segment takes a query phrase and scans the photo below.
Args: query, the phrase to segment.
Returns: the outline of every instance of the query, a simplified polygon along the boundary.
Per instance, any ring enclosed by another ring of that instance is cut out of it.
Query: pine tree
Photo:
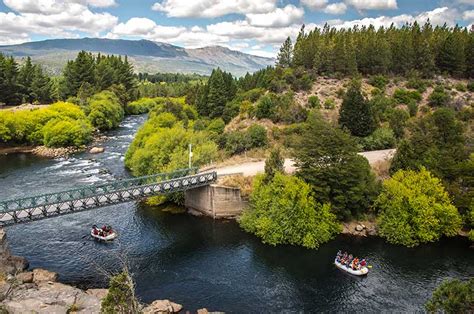
[[[284,173],[284,160],[282,156],[281,155],[281,151],[279,147],[275,147],[277,148],[272,149],[270,153],[270,155],[267,159],[265,163],[265,180],[266,182],[270,182],[273,178],[274,176],[277,172]]]
[[[459,30],[455,30],[448,35],[446,39],[442,44],[439,51],[437,63],[439,68],[442,72],[446,72],[454,76],[462,77],[465,72],[465,53],[463,40],[460,37]]]
[[[292,42],[290,37],[288,37],[285,41],[280,49],[280,50],[277,57],[277,65],[284,68],[289,67],[292,65],[292,59],[293,51]]]
[[[209,86],[209,90],[207,98],[207,103],[209,115],[212,118],[219,117],[222,115],[227,99],[226,90],[226,86],[223,73],[219,68],[213,72],[210,77],[208,82]]]
[[[353,81],[346,94],[339,112],[339,123],[342,128],[346,128],[355,136],[364,137],[370,135],[376,128],[375,118],[371,109],[368,103],[364,98],[361,92],[360,82]]]
[[[20,68],[18,75],[18,84],[21,85],[23,97],[24,100],[31,103],[33,102],[34,98],[32,94],[32,90],[31,89],[33,80],[34,72],[34,67],[31,61],[31,57],[27,57],[24,63]]]

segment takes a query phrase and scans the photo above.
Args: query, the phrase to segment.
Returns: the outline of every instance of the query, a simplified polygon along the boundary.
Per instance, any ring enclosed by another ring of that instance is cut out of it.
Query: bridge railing
[[[41,206],[55,204],[67,201],[86,198],[96,195],[103,194],[126,189],[138,186],[148,185],[162,181],[169,180],[190,175],[197,173],[197,168],[189,168],[187,169],[181,169],[171,172],[151,175],[116,181],[108,183],[95,184],[74,189],[53,193],[49,193],[22,198],[2,201],[0,203],[0,212],[8,212],[21,209],[35,208]]]

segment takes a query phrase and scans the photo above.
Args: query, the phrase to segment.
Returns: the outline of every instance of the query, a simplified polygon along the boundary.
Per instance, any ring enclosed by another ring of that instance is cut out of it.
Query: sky
[[[0,45],[14,44],[45,39],[95,37],[115,39],[144,39],[172,44],[188,48],[218,45],[256,55],[273,57],[285,39],[289,36],[295,39],[303,23],[309,29],[322,26],[327,23],[337,28],[373,24],[377,27],[388,26],[393,23],[397,26],[416,21],[423,23],[429,18],[432,24],[453,26],[457,24],[469,27],[474,23],[474,0],[61,0],[0,0]]]

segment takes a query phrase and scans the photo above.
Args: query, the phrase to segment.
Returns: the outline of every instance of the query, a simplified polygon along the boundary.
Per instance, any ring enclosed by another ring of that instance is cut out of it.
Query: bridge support
[[[204,186],[190,190],[185,191],[185,208],[196,211],[213,218],[232,218],[239,215],[247,205],[246,201],[242,199],[239,188],[235,188],[211,184],[213,185]]]

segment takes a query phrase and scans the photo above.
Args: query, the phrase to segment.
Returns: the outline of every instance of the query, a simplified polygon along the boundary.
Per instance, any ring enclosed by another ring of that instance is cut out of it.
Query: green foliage
[[[238,154],[253,148],[264,147],[268,144],[268,140],[267,133],[266,129],[262,126],[257,124],[252,124],[245,132],[239,131],[230,132],[225,134],[224,141],[225,141],[224,146],[226,150],[231,154]]]
[[[409,73],[409,78],[406,84],[406,87],[410,89],[415,89],[420,93],[424,93],[428,87],[429,83],[428,81],[421,78],[419,73],[417,71]]]
[[[426,310],[430,313],[437,313],[442,312],[448,314],[471,313],[474,307],[474,279],[472,278],[464,282],[457,279],[447,280],[437,287],[432,296],[425,306]]]
[[[62,119],[64,120],[54,119],[48,122],[42,129],[44,145],[48,147],[61,147],[74,146],[78,147],[88,143],[91,140],[92,128],[88,121],[84,120]]]
[[[275,106],[272,99],[271,95],[263,95],[259,100],[256,106],[255,115],[257,119],[273,119],[275,114]]]
[[[258,119],[269,119],[276,123],[295,123],[304,121],[307,116],[307,111],[294,101],[293,92],[288,92],[284,94],[280,94],[268,93],[260,98],[256,105],[255,112],[255,117]]]
[[[206,84],[201,86],[198,91],[197,102],[197,109],[199,114],[213,118],[221,117],[227,102],[232,100],[236,94],[236,83],[231,73],[224,72],[219,68],[213,70]]]
[[[358,142],[362,147],[363,151],[380,150],[385,149],[394,148],[396,143],[396,139],[393,131],[389,128],[382,127],[375,130],[370,136],[362,138],[358,138]]]
[[[352,83],[347,92],[339,112],[339,123],[342,128],[346,128],[355,136],[364,137],[370,135],[376,128],[376,124],[373,113],[370,106],[364,98],[361,92],[361,87],[359,82],[352,82]]]
[[[107,130],[112,129],[118,127],[124,116],[124,111],[117,97],[113,92],[107,91],[103,91],[99,93],[94,95],[89,101],[89,105],[87,109],[88,113],[88,118],[93,126],[101,130]]]
[[[102,299],[101,304],[101,313],[107,314],[124,313],[139,313],[139,304],[135,296],[134,287],[133,281],[128,273],[124,271],[116,275],[111,277],[109,283],[109,287],[107,295]]]
[[[109,55],[105,56],[99,54],[95,56],[91,53],[80,51],[75,60],[68,61],[63,72],[64,78],[63,85],[61,89],[63,93],[62,97],[66,98],[70,96],[76,96],[82,87],[86,85],[94,87],[96,93],[113,87],[114,86],[122,85],[125,90],[128,100],[131,95],[135,94],[136,84],[132,66],[128,61],[127,57]]]
[[[317,203],[312,195],[311,187],[296,177],[276,173],[270,183],[264,183],[265,176],[259,175],[254,181],[254,187],[250,199],[250,207],[241,217],[239,223],[243,229],[261,238],[263,242],[271,245],[284,244],[298,245],[310,248],[317,248],[322,244],[328,241],[341,231],[341,226],[337,223],[335,215],[331,213],[330,206]]]
[[[411,91],[404,89],[396,89],[394,93],[393,97],[399,105],[400,104],[408,104],[412,102],[416,102],[416,103],[422,100],[422,96],[419,91]]]
[[[139,176],[171,171],[182,168],[186,168],[188,164],[188,145],[193,144],[193,166],[201,166],[208,163],[217,157],[217,145],[210,139],[208,131],[200,131],[185,127],[184,121],[179,121],[175,114],[163,111],[151,113],[149,118],[139,131],[127,151],[125,158],[125,165],[131,170],[134,175]]]
[[[312,95],[308,97],[308,104],[310,108],[320,108],[321,106],[319,97],[315,95]]]
[[[448,106],[449,103],[451,99],[450,95],[446,92],[443,86],[436,86],[433,91],[430,95],[428,99],[428,102],[430,106],[435,107],[443,107]]]
[[[457,91],[462,92],[467,92],[467,86],[465,84],[461,83],[456,83],[458,84],[454,84],[456,85],[454,86]]]
[[[292,42],[290,37],[287,37],[287,38],[281,47],[277,57],[277,65],[284,68],[286,67],[290,67],[292,64],[293,53],[293,49]]]
[[[277,148],[273,148],[270,152],[270,156],[266,159],[265,164],[265,179],[263,179],[267,182],[271,181],[274,177],[276,173],[284,173],[284,159],[281,154],[281,151],[279,147],[275,147]]]
[[[324,103],[324,109],[326,109],[330,110],[334,109],[336,105],[334,99],[332,98],[327,98]]]
[[[384,95],[376,95],[369,101],[369,105],[374,116],[375,122],[376,120],[379,124],[380,123],[388,121],[388,117],[390,116],[391,110],[394,106],[394,100],[391,98],[387,97]]]
[[[132,102],[128,103],[126,107],[126,113],[132,115],[136,115],[146,113],[153,109],[157,104],[158,103],[154,100],[156,99],[144,97]]]
[[[6,110],[0,111],[0,141],[11,144],[44,144],[48,146],[80,146],[90,141],[92,133],[92,128],[81,108],[75,105],[68,103],[59,102],[48,107],[32,110],[26,110],[10,111]]]
[[[474,81],[469,81],[467,84],[467,90],[471,92],[474,92]]]
[[[224,131],[225,126],[225,122],[220,118],[216,118],[218,119],[213,119],[209,124],[206,129],[210,132],[215,133],[213,134],[219,135],[223,133]]]
[[[373,86],[381,90],[384,90],[386,86],[389,82],[389,80],[386,76],[382,75],[375,75],[370,77],[368,83]]]
[[[342,130],[332,127],[316,113],[312,113],[308,119],[302,134],[299,138],[294,148],[296,165],[298,169],[298,176],[310,184],[314,192],[314,196],[319,203],[332,203],[332,209],[339,218],[346,219],[360,216],[369,210],[376,195],[378,187],[367,160],[357,154],[357,146],[352,138]]]
[[[394,109],[389,112],[389,114],[388,119],[390,127],[393,131],[395,135],[395,137],[399,139],[403,137],[406,125],[409,118],[409,113],[402,109]]]
[[[378,224],[380,235],[386,238],[390,243],[400,244],[411,247],[424,243],[436,241],[443,235],[452,236],[456,235],[461,226],[462,220],[456,208],[451,204],[449,196],[438,178],[434,177],[424,167],[419,172],[411,170],[401,170],[395,173],[392,178],[385,181],[381,192],[376,201],[376,205],[379,210]]]

